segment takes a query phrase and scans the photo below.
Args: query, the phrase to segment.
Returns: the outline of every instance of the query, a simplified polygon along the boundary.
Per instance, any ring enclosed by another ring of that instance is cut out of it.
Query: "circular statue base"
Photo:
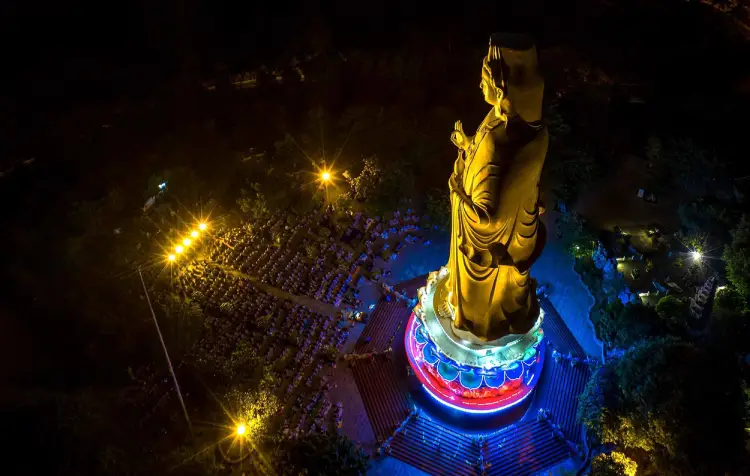
[[[538,380],[543,364],[545,343],[541,326],[543,319],[543,311],[530,331],[525,334],[509,335],[492,342],[478,343],[461,338],[453,331],[450,317],[442,317],[434,308],[445,305],[443,296],[449,270],[443,268],[438,272],[430,273],[425,287],[418,289],[419,302],[408,320],[405,335],[405,347],[410,366],[428,394],[440,403],[457,410],[472,413],[491,413],[503,411],[521,402],[531,394]]]

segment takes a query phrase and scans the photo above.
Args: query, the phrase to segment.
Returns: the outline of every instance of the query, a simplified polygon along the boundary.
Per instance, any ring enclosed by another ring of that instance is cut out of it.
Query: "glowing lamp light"
[[[199,225],[199,229],[202,231],[206,230],[207,227],[206,223],[200,223]]]
[[[165,188],[166,186],[166,182],[163,182],[159,184],[158,187],[161,190]]]
[[[183,246],[179,245],[178,244],[175,248],[175,252],[178,254],[182,253],[184,250]]]
[[[168,259],[170,262],[175,261],[176,257],[176,255],[174,254],[169,254],[168,257]]]
[[[700,261],[702,258],[702,254],[700,251],[696,250],[695,250],[691,252],[691,257],[696,261]]]
[[[236,428],[236,434],[239,436],[243,436],[247,433],[247,429],[245,425],[245,424],[240,423]]]
[[[182,242],[184,246],[188,247],[191,243],[191,240],[188,238],[184,238]]]
[[[197,238],[199,236],[199,232],[194,230],[191,233],[191,237],[193,238]]]
[[[327,182],[331,181],[331,174],[329,171],[325,171],[321,173],[321,178],[323,182]]]

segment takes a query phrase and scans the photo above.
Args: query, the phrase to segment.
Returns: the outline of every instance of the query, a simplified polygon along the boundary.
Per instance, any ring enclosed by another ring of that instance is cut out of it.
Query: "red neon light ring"
[[[509,393],[494,396],[477,398],[469,398],[452,393],[430,373],[423,370],[423,365],[430,365],[419,361],[418,356],[423,354],[416,341],[417,317],[413,311],[406,325],[405,340],[405,345],[410,365],[414,370],[415,374],[426,390],[432,397],[440,403],[457,410],[472,413],[492,413],[502,411],[520,403],[531,394],[538,380],[543,360],[543,347],[540,347],[536,363],[537,367],[533,372],[528,382],[524,382],[522,373],[520,387]]]

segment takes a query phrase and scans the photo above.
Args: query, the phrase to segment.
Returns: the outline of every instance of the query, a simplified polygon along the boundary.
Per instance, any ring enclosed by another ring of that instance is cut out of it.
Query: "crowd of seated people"
[[[385,221],[378,217],[371,218],[359,213],[348,213],[335,221],[331,211],[322,211],[302,216],[277,214],[265,220],[220,232],[210,244],[207,256],[210,261],[229,266],[238,271],[255,277],[264,283],[297,295],[304,295],[339,307],[342,303],[357,307],[356,287],[361,275],[360,270],[371,271],[376,257],[395,259],[403,246],[418,240],[420,216],[408,210],[404,213],[396,211],[392,219]]]
[[[204,305],[206,330],[195,346],[194,353],[198,362],[220,362],[228,359],[242,341],[248,342],[270,369],[272,380],[277,383],[276,394],[285,404],[285,422],[294,422],[295,426],[289,434],[292,435],[323,428],[335,422],[336,415],[326,397],[325,372],[334,366],[339,351],[349,335],[338,315],[324,315],[287,300],[280,299],[259,289],[247,278],[233,275],[223,269],[202,261],[190,264],[177,278],[177,285],[182,293]]]
[[[262,221],[217,232],[210,241],[206,241],[202,258],[182,266],[176,282],[179,293],[198,302],[205,309],[205,330],[193,352],[198,361],[220,362],[229,358],[241,342],[246,342],[269,367],[273,381],[277,382],[276,394],[284,403],[282,432],[290,437],[341,426],[341,404],[332,405],[326,394],[331,383],[328,377],[347,338],[346,322],[337,315],[327,315],[265,291],[252,281],[256,280],[295,295],[305,295],[329,304],[353,306],[359,305],[357,285],[364,271],[371,270],[375,259],[385,250],[395,250],[417,240],[420,217],[410,211],[395,214],[393,219],[384,221],[378,217],[369,218],[360,213],[349,213],[335,222],[330,211],[300,216],[279,214]]]

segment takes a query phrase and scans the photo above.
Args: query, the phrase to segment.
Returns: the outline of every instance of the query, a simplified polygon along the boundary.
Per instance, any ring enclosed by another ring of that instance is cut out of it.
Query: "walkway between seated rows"
[[[334,316],[339,310],[332,304],[323,302],[308,296],[296,295],[273,286],[262,282],[261,280],[254,276],[243,273],[228,266],[212,262],[210,264],[219,268],[228,273],[237,277],[248,279],[255,286],[262,291],[275,296],[281,299],[288,300],[300,305],[306,306],[317,313]]]

